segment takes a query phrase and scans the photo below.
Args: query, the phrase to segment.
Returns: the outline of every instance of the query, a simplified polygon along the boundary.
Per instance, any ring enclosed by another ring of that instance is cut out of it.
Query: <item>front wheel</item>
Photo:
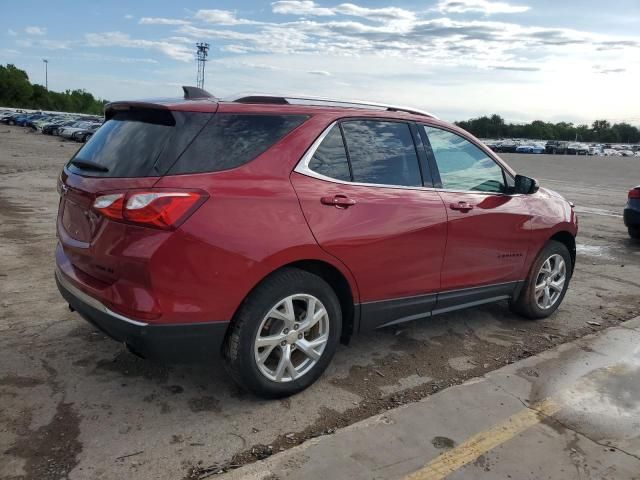
[[[340,303],[333,289],[321,278],[309,272],[288,268],[273,274],[257,287],[244,301],[235,318],[226,342],[224,352],[228,372],[240,386],[261,397],[274,398],[289,396],[306,388],[317,380],[329,364],[335,352],[340,336],[342,321]]]
[[[628,227],[628,231],[629,235],[632,239],[640,239],[640,227]]]
[[[539,319],[548,317],[558,308],[566,293],[571,276],[572,268],[572,259],[566,246],[559,242],[551,240],[541,251],[535,261],[517,299],[511,300],[511,310],[529,319]]]

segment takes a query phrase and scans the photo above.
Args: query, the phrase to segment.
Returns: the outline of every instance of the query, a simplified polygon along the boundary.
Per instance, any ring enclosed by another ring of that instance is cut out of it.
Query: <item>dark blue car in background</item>
[[[628,196],[628,200],[624,210],[624,222],[627,227],[630,237],[636,239],[640,239],[640,185],[639,185],[629,191]]]

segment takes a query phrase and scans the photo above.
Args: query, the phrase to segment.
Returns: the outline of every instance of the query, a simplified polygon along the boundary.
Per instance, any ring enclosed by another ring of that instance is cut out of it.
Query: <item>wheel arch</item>
[[[576,243],[574,235],[568,231],[563,231],[555,232],[549,239],[549,241],[557,241],[565,245],[570,253],[572,264],[572,269],[571,271],[572,275],[575,267],[576,257]]]
[[[352,335],[358,331],[360,318],[359,313],[359,298],[355,280],[350,276],[350,272],[343,272],[339,267],[324,259],[312,258],[303,258],[279,264],[265,275],[250,289],[245,298],[249,296],[256,288],[268,280],[271,276],[280,271],[287,268],[296,268],[317,275],[329,284],[337,296],[339,300],[342,312],[342,328],[341,343],[348,344]],[[233,316],[234,320],[242,302],[237,308]]]

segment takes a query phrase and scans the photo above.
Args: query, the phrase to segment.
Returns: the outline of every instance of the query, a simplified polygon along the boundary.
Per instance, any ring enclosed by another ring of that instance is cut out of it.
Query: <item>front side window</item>
[[[345,181],[350,181],[351,177],[348,160],[341,132],[338,125],[334,125],[318,147],[309,163],[309,168],[314,171],[322,175],[335,179]]]
[[[353,120],[343,122],[342,126],[348,153],[352,169],[353,181],[360,183],[406,186],[422,186],[422,180],[418,160],[409,125],[405,123],[374,120]]]
[[[505,180],[502,168],[498,165],[479,148],[460,136],[448,131],[428,126],[423,126],[427,135],[441,178],[442,187],[447,190],[488,192],[493,193],[501,193],[505,191]]]

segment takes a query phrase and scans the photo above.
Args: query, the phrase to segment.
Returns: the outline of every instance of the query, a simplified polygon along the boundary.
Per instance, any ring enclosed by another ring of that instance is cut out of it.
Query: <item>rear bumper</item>
[[[219,322],[155,325],[130,319],[111,311],[99,301],[83,292],[72,284],[57,268],[55,275],[57,287],[68,304],[86,320],[113,339],[124,344],[134,353],[145,358],[177,363],[212,360],[220,356],[229,322]]]

